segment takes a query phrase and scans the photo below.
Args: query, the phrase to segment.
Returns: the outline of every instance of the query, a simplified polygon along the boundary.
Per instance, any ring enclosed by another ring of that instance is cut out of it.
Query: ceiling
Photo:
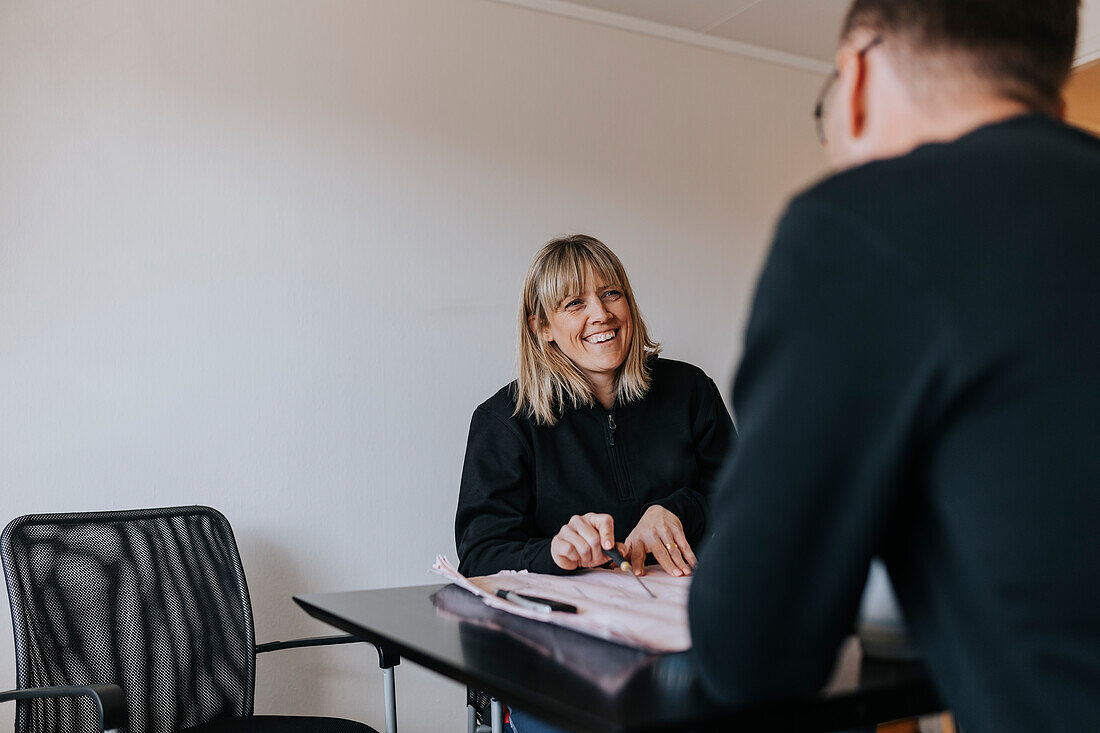
[[[713,48],[825,73],[831,69],[838,34],[851,0],[499,0],[505,2]],[[1077,63],[1081,64],[1100,58],[1100,0],[1083,0],[1080,21],[1081,29]]]
[[[750,44],[809,58],[831,65],[841,24],[851,0],[569,0],[574,4],[634,17],[727,40]]]

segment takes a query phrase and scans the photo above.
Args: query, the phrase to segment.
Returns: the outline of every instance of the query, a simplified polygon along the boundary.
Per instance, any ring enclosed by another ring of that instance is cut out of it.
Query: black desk
[[[294,600],[312,616],[408,660],[487,693],[565,728],[598,731],[692,730],[776,730],[821,731],[851,729],[942,710],[938,698],[918,665],[860,661],[858,644],[848,643],[837,668],[847,669],[816,697],[742,709],[721,708],[703,694],[687,654],[651,655],[488,608],[470,594],[454,586],[434,585],[298,596]]]

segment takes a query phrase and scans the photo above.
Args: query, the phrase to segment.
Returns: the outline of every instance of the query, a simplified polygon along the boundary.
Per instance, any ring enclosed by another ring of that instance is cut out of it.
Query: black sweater
[[[946,704],[955,710],[962,730],[975,732],[1094,730],[1100,720],[1100,199],[1100,140],[1042,117],[1027,116],[980,129],[952,143],[921,146],[909,155],[852,169],[825,181],[794,200],[782,221],[757,291],[733,399],[740,430],[738,452],[714,489],[711,540],[701,555],[688,606],[695,651],[706,687],[729,703],[812,692],[825,681],[841,639],[850,631],[872,554],[884,556],[912,631]]]
[[[653,357],[650,362],[652,381],[648,394],[640,401],[614,406],[610,412],[599,405],[566,411],[554,426],[538,426],[533,419],[515,416],[515,383],[506,386],[477,408],[472,418],[456,516],[456,541],[462,573],[469,576],[485,575],[508,569],[560,574],[565,572],[552,561],[549,549],[551,539],[573,515],[589,512],[606,513],[613,517],[617,542],[625,539],[648,507],[658,503],[681,519],[687,540],[695,547],[703,535],[708,494],[718,467],[734,440],[733,425],[716,385],[700,369],[686,363]]]

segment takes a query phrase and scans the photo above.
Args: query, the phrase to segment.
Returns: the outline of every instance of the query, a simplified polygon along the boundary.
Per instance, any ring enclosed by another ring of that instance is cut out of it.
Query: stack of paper
[[[489,606],[524,617],[562,626],[593,636],[651,652],[677,652],[689,649],[691,645],[686,608],[691,577],[671,577],[657,566],[647,567],[644,581],[657,597],[652,599],[631,575],[620,570],[592,569],[565,576],[544,575],[525,571],[503,571],[491,576],[464,578],[444,556],[438,556],[433,571],[478,596]],[[552,612],[548,614],[529,610],[495,595],[499,588],[576,605],[579,613]]]

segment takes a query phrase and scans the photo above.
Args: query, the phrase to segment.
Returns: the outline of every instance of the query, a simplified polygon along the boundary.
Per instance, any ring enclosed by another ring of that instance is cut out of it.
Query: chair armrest
[[[99,730],[111,730],[121,727],[125,721],[126,713],[126,702],[122,689],[115,684],[102,685],[76,686],[59,686],[22,689],[0,692],[0,703],[16,700],[24,700],[38,698],[81,697],[91,697],[96,704]]]
[[[303,638],[289,641],[276,641],[255,645],[256,654],[295,648],[313,647],[362,642],[363,643],[370,643],[351,635],[335,635],[329,636]],[[377,645],[372,644],[376,649],[379,656],[379,666],[384,669],[396,666],[400,660],[397,654],[389,652]]]
[[[287,641],[275,641],[256,645],[255,650],[257,654],[288,649],[354,643],[360,640],[350,635],[333,635],[329,636],[303,638]]]

